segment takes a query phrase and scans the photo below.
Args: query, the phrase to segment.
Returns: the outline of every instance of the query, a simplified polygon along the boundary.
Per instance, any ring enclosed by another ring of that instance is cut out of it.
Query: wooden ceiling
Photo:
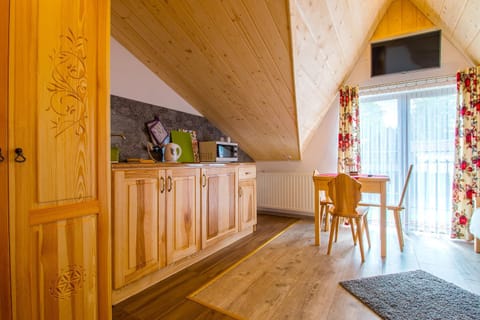
[[[336,97],[337,92],[374,34],[375,30],[391,5],[401,5],[409,0],[173,0],[112,0],[112,35],[125,47],[211,122],[235,141],[255,160],[299,160],[304,148]],[[414,6],[443,31],[444,35],[478,65],[480,59],[480,0],[411,0]],[[390,25],[398,25],[394,16]],[[395,30],[386,31],[394,34]]]

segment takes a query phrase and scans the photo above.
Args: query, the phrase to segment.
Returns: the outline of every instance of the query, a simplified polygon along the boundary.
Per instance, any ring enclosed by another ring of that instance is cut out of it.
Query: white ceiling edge
[[[156,75],[142,63],[116,40],[111,36],[110,82],[111,94],[122,97],[187,113],[199,116],[203,116]]]

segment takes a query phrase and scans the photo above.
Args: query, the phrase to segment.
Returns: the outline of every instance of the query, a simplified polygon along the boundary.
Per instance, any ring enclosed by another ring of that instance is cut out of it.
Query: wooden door
[[[13,311],[15,319],[111,319],[110,229],[109,203],[110,189],[109,156],[109,30],[110,24],[109,1],[85,0],[16,0],[10,2],[9,102],[9,175],[11,243]]]
[[[173,168],[166,171],[167,180],[166,183],[167,192],[166,196],[167,224],[167,263],[172,263],[190,255],[200,250],[200,243],[201,239],[200,234],[200,168]]]
[[[0,319],[8,320],[12,318],[10,284],[10,266],[9,243],[8,192],[8,135],[7,137],[8,119],[7,117],[8,111],[7,107],[8,103],[8,50],[9,46],[8,41],[9,19],[9,1],[0,1],[0,284]]]
[[[238,231],[237,198],[237,184],[238,186],[236,171],[236,167],[225,167],[221,168],[210,168],[202,169],[202,249],[221,240]]]
[[[133,170],[116,170],[113,174],[113,199],[112,203],[113,237],[113,270],[114,288],[117,289],[127,284],[161,268],[166,265],[165,232],[165,220],[164,210],[159,208],[165,206],[165,183],[164,170],[152,170],[137,169]]]

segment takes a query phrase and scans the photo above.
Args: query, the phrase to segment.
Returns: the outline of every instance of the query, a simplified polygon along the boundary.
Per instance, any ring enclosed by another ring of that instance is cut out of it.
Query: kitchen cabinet
[[[247,165],[239,167],[238,198],[239,225],[240,231],[245,230],[249,228],[255,228],[257,221],[257,214],[256,191],[256,167],[253,165]]]
[[[236,167],[230,166],[224,167],[208,167],[202,169],[202,248],[205,248],[221,240],[238,231],[237,196],[238,196],[237,189],[238,183],[236,171]]]
[[[156,170],[123,170],[114,171],[112,177],[113,181],[112,204],[114,212],[113,223],[113,286],[117,289],[149,273],[153,272],[166,265],[165,225],[167,213],[159,208],[165,203],[165,178],[162,171]]]
[[[117,289],[165,266],[197,252],[200,248],[200,199],[199,186],[200,168],[178,168],[158,169],[113,170],[113,223],[114,289]]]
[[[256,197],[255,164],[213,164],[205,163],[193,164],[171,163],[139,164],[117,163],[112,165],[113,189],[113,249],[114,288],[111,301],[115,304],[135,294],[223,248],[253,232],[256,221]]]
[[[109,1],[79,0],[40,1],[35,0],[6,0],[0,6],[0,56],[1,62],[0,91],[0,147],[2,151],[0,197],[2,204],[0,211],[1,221],[0,236],[2,244],[0,274],[11,277],[5,284],[1,277],[1,318],[26,319],[111,319],[111,266],[109,133],[110,116],[109,71],[110,16]],[[9,289],[9,305],[5,305],[4,292]],[[3,270],[6,258],[12,270]],[[8,207],[2,202],[8,195]],[[7,22],[9,33],[3,32]],[[4,102],[8,105],[5,114]]]
[[[200,168],[188,167],[175,167],[166,170],[166,201],[165,206],[167,221],[167,263],[171,263],[176,262],[198,251],[201,247],[200,243],[201,239],[200,234]]]

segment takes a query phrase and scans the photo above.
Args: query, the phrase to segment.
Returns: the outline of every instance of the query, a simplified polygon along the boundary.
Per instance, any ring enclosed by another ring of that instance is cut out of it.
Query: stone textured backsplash
[[[146,123],[158,118],[168,132],[180,129],[195,130],[199,141],[219,140],[226,135],[219,130],[209,122],[206,118],[166,108],[112,95],[111,98],[111,134],[123,134],[126,138],[125,140],[117,136],[111,136],[111,146],[117,146],[120,150],[120,161],[126,161],[127,158],[149,158],[146,147],[146,143],[151,141],[146,127]],[[253,160],[239,147],[239,162],[252,162]],[[231,141],[235,142],[233,136]]]

